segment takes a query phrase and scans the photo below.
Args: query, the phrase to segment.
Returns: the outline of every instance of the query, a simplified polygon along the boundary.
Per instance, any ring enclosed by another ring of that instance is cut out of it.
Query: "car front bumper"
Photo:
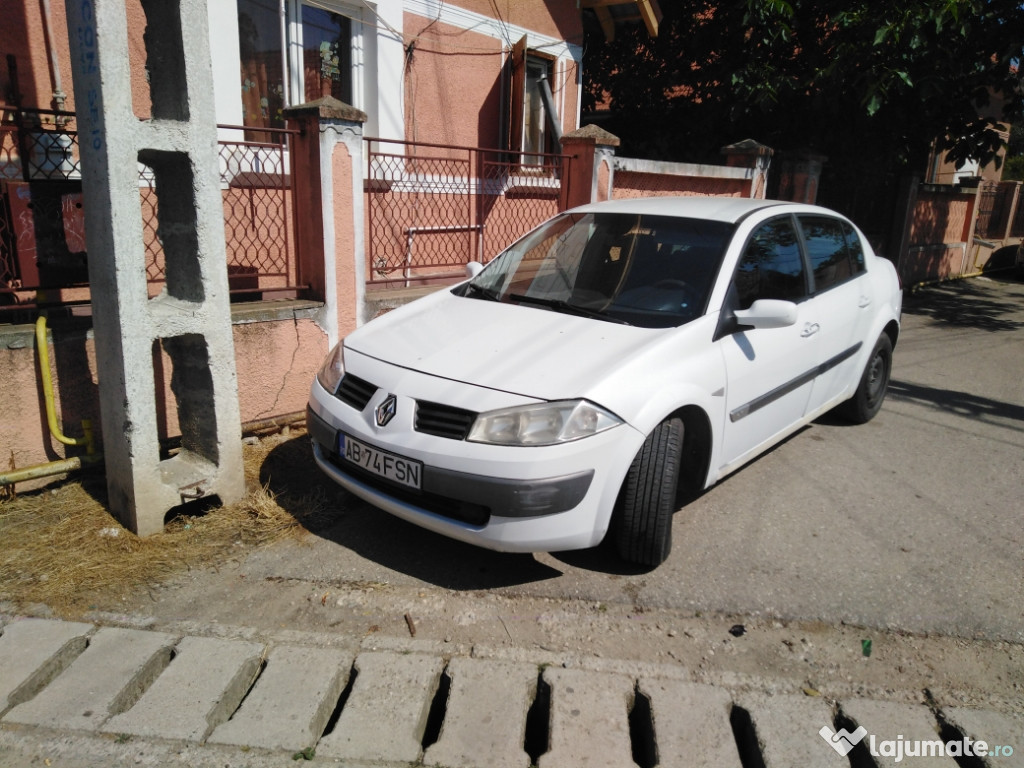
[[[519,447],[486,445],[415,433],[411,420],[403,424],[400,419],[383,431],[375,426],[372,415],[378,402],[401,387],[381,388],[361,412],[339,400],[314,381],[307,413],[307,424],[317,463],[329,477],[355,495],[392,514],[449,537],[495,550],[517,552],[554,551],[594,547],[605,535],[621,482],[645,437],[626,424],[574,442],[551,446]],[[421,488],[407,488],[373,474],[346,460],[339,451],[340,433],[379,449],[423,464]],[[465,404],[471,386],[458,385],[467,389],[454,399]],[[401,412],[413,410],[399,391]]]

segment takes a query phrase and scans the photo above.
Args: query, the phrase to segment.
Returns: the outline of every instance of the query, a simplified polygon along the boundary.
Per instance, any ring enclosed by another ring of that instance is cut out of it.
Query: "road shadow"
[[[889,384],[888,396],[896,400],[916,403],[932,409],[990,423],[995,419],[1024,421],[1024,406],[1009,403],[955,390],[942,389],[906,382],[891,380]]]
[[[904,295],[903,310],[904,314],[928,317],[936,322],[952,326],[973,328],[994,332],[1014,331],[1024,328],[1024,323],[1021,319],[1021,304],[1024,297],[1024,285],[1010,275],[992,275],[984,281],[974,279],[958,281],[925,287]],[[988,282],[1001,284],[998,295],[990,287]],[[1021,290],[1014,290],[1019,285]]]
[[[520,585],[557,578],[562,575],[561,571],[539,562],[532,555],[494,552],[457,541],[418,527],[374,507],[342,489],[325,476],[315,463],[309,438],[304,435],[281,443],[266,456],[260,469],[260,481],[276,497],[277,503],[316,536],[344,547],[383,566],[436,586],[457,591],[481,590]],[[313,513],[310,498],[326,497],[329,506],[326,513]]]

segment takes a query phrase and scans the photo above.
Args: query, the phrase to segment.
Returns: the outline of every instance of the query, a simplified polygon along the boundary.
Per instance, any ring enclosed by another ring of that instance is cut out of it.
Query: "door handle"
[[[806,323],[800,335],[805,338],[812,336],[820,330],[820,325],[816,323]]]

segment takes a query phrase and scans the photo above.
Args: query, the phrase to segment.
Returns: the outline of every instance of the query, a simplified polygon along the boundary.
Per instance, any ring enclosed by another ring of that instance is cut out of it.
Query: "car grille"
[[[377,389],[376,386],[351,374],[345,374],[335,396],[344,402],[359,411],[363,410]]]
[[[467,437],[477,416],[475,412],[441,404],[424,401],[417,401],[416,414],[414,426],[416,431],[444,438],[463,440]]]

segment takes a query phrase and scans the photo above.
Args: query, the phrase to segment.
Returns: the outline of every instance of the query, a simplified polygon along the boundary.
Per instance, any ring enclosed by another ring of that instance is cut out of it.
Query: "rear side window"
[[[854,274],[862,274],[865,270],[865,259],[863,249],[860,238],[853,226],[846,222],[841,222],[852,262],[852,267]]]
[[[757,299],[778,299],[790,301],[799,301],[807,296],[805,269],[796,233],[790,216],[769,220],[756,230],[748,242],[737,268],[735,286],[741,309],[748,309]]]
[[[799,219],[810,264],[813,272],[815,292],[820,293],[846,281],[864,271],[864,258],[858,237],[853,229],[846,223],[834,218],[823,216],[800,216]]]

